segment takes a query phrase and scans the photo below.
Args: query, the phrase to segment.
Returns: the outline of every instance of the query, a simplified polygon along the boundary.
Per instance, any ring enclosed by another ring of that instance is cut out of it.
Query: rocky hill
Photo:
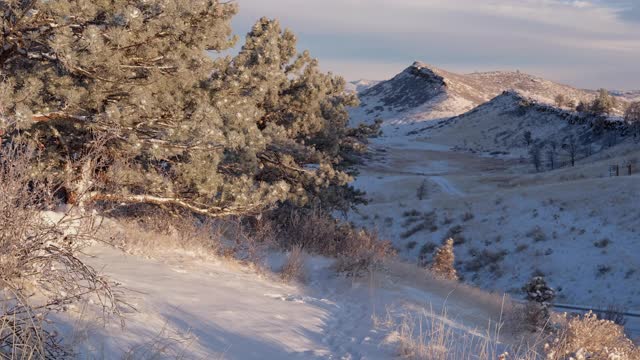
[[[420,62],[415,63],[393,78],[366,89],[360,92],[362,106],[352,113],[354,120],[367,122],[380,118],[395,123],[413,123],[428,120],[446,118],[462,114],[492,99],[507,90],[514,90],[541,103],[552,104],[559,93],[576,102],[594,99],[595,91],[578,89],[520,72],[480,72],[468,74],[458,74],[440,69]],[[619,97],[621,104],[627,101],[624,97]]]

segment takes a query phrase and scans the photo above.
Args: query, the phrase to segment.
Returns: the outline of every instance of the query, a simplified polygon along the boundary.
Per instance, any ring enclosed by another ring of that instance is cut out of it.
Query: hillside
[[[640,263],[628,255],[637,249],[637,220],[640,215],[634,201],[640,195],[638,162],[640,147],[623,123],[613,117],[605,121],[554,105],[554,98],[559,92],[572,99],[591,99],[596,92],[576,89],[522,73],[493,72],[458,75],[417,63],[400,74],[361,93],[362,107],[353,111],[354,122],[380,117],[385,121],[384,136],[374,139],[371,160],[361,167],[356,186],[366,191],[371,202],[350,215],[349,220],[366,227],[374,228],[391,240],[405,259],[427,266],[432,262],[434,250],[451,236],[455,241],[456,269],[466,282],[490,291],[507,292],[517,298],[523,296],[521,287],[534,275],[542,275],[558,292],[557,302],[583,305],[590,308],[620,307],[633,311],[639,310],[637,283]],[[529,153],[535,146],[540,148],[540,168],[536,170]],[[612,164],[620,167],[620,177],[609,177]],[[636,337],[639,333],[638,323],[628,325],[627,330]],[[626,174],[630,163],[633,175]]]
[[[355,122],[370,121],[376,118],[382,118],[393,124],[410,123],[452,117],[468,111],[508,90],[513,90],[543,103],[552,104],[559,93],[576,102],[593,99],[595,91],[578,89],[534,76],[519,72],[480,72],[468,74],[458,74],[440,69],[420,62],[416,62],[390,80],[382,82],[361,92],[360,96],[362,104],[359,108],[351,112]],[[624,98],[619,97],[622,103],[628,101]]]
[[[527,143],[525,133],[531,133],[531,142],[544,147],[555,147],[556,152],[561,151],[561,147],[574,139],[581,152],[593,154],[617,144],[621,139],[622,132],[616,130],[620,123],[599,124],[596,119],[591,117],[538,102],[516,91],[508,91],[464,114],[411,131],[409,135],[419,135],[428,134],[429,141],[445,144],[459,150],[515,156],[526,156],[531,144]]]
[[[612,95],[613,94],[624,99],[628,101],[640,101],[640,90],[632,90],[628,91],[612,91]]]
[[[347,91],[355,92],[356,93],[360,93],[380,83],[381,81],[372,80],[360,79],[360,80],[348,82],[346,86]]]

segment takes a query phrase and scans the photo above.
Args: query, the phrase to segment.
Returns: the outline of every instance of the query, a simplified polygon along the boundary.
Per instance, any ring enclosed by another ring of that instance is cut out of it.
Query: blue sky
[[[234,21],[235,32],[243,36],[260,16],[279,19],[285,27],[291,28],[299,37],[299,49],[307,49],[320,60],[322,68],[342,75],[349,80],[364,79],[386,79],[401,71],[416,59],[451,71],[466,72],[492,70],[520,70],[576,86],[588,88],[606,87],[612,89],[640,89],[640,0],[236,0],[240,6],[240,13]]]

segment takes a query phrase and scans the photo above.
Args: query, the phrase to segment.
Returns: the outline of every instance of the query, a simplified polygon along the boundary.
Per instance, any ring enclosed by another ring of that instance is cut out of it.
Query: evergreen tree
[[[607,115],[612,112],[616,105],[616,101],[614,97],[610,95],[606,89],[600,89],[596,98],[592,103],[590,107],[591,112],[597,115]]]
[[[454,266],[455,262],[454,245],[454,239],[447,239],[443,245],[435,251],[433,262],[431,266],[431,270],[436,276],[441,277],[448,280],[459,280],[457,272]]]
[[[347,210],[354,201],[361,201],[361,193],[346,185],[352,180],[343,161],[351,153],[364,150],[363,139],[348,127],[349,114],[347,108],[358,104],[357,97],[345,91],[346,82],[340,77],[320,72],[317,60],[312,58],[308,52],[298,53],[296,49],[296,38],[289,30],[282,31],[279,22],[262,17],[247,36],[246,41],[239,54],[226,69],[212,76],[212,94],[223,92],[242,93],[244,103],[255,109],[257,127],[268,141],[265,147],[256,156],[262,170],[256,176],[262,181],[272,183],[281,179],[290,185],[291,190],[288,199],[298,205],[311,205],[343,210]]]
[[[640,102],[632,102],[627,108],[625,112],[624,118],[628,123],[633,124],[640,124]]]
[[[312,199],[323,202],[332,201],[346,207],[360,194],[346,184],[352,179],[340,166],[343,154],[354,141],[347,136],[347,106],[356,105],[356,98],[344,91],[345,81],[331,74],[323,74],[308,53],[297,54],[293,33],[280,30],[278,22],[261,19],[249,34],[240,54],[234,58],[209,56],[206,51],[223,51],[236,42],[231,35],[230,21],[237,9],[233,3],[214,0],[35,0],[0,2],[0,14],[4,31],[0,56],[0,70],[5,81],[0,84],[0,128],[11,137],[28,138],[44,150],[37,165],[41,173],[54,174],[83,202],[100,200],[121,203],[143,203],[178,207],[209,216],[254,214],[287,198],[302,204]],[[105,147],[98,158],[89,155],[98,137]]]

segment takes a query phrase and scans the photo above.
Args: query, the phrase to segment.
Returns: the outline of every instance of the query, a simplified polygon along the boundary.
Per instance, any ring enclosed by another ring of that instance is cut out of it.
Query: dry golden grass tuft
[[[626,337],[623,327],[609,320],[600,319],[594,314],[590,312],[584,316],[564,317],[565,322],[552,341],[545,346],[546,360],[590,359],[603,360],[640,360],[640,350]]]
[[[445,309],[441,314],[437,314],[430,310],[425,310],[424,312],[416,315],[405,314],[396,325],[393,342],[396,342],[399,358],[414,360],[532,360],[541,359],[533,346],[513,347],[503,344],[500,340],[501,324],[489,324],[485,333],[481,334],[467,331],[459,328],[449,319]]]
[[[282,279],[286,282],[293,282],[291,281],[303,282],[306,280],[305,263],[306,258],[306,254],[300,245],[295,245],[290,251],[287,256],[285,263],[280,271],[280,275]]]

